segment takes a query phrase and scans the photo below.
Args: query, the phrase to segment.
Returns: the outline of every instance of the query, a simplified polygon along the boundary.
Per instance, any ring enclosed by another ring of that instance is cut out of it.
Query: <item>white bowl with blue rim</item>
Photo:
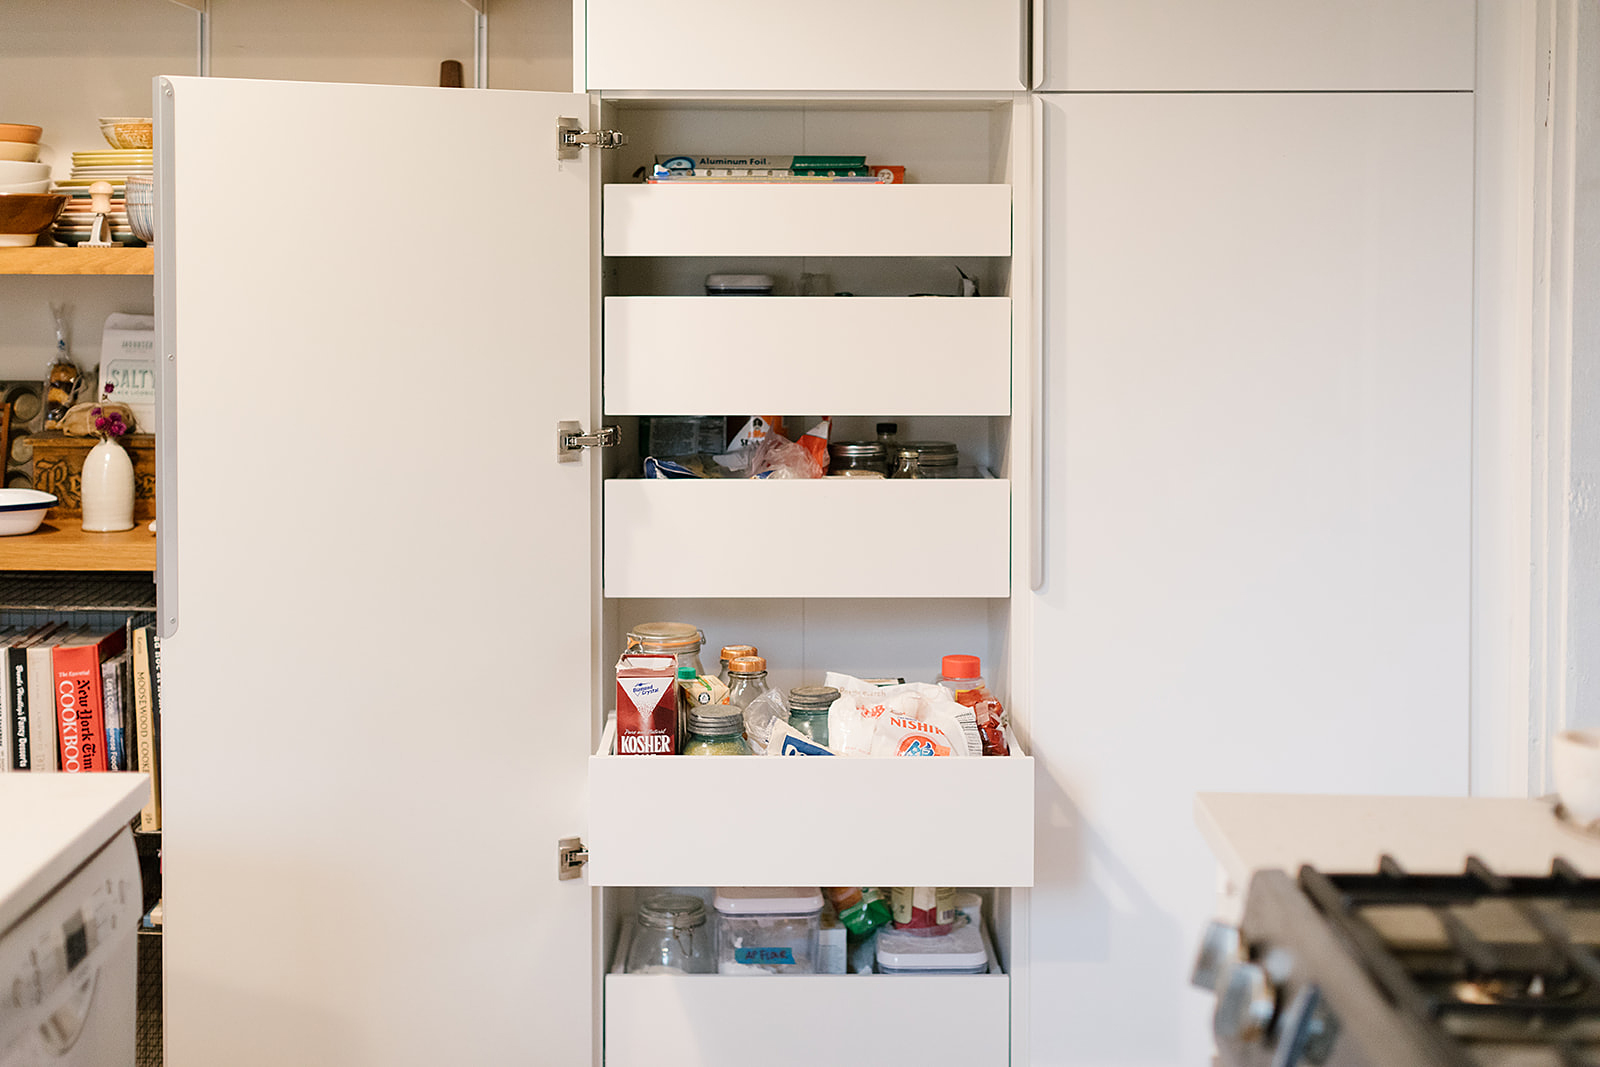
[[[31,533],[39,527],[47,511],[59,503],[58,498],[50,493],[34,489],[0,488],[0,536],[14,535]]]

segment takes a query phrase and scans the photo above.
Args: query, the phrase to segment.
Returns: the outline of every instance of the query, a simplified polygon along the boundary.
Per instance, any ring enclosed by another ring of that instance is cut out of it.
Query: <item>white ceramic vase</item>
[[[134,469],[129,455],[116,440],[107,438],[101,441],[91,449],[85,459],[81,476],[82,528],[86,531],[105,532],[131,529],[133,525],[134,493]]]

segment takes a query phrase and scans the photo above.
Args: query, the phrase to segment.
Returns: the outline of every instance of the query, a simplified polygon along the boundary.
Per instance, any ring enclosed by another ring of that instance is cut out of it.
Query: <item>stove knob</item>
[[[1207,991],[1217,991],[1220,977],[1229,965],[1238,960],[1240,939],[1238,929],[1213,920],[1205,930],[1191,977],[1191,985]]]
[[[1218,999],[1214,1017],[1214,1031],[1219,1041],[1238,1042],[1253,1042],[1261,1039],[1270,1026],[1276,1009],[1275,996],[1263,968],[1257,964],[1241,962],[1228,969],[1218,988]]]

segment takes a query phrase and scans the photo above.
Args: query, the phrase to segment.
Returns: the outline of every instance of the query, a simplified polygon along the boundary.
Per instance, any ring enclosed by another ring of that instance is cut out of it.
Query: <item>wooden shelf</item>
[[[0,537],[0,569],[25,571],[155,571],[156,536],[149,528],[148,520],[138,521],[132,530],[112,533],[83,532],[79,519],[50,519],[47,515],[47,521],[31,534]]]
[[[24,275],[154,275],[154,251],[151,246],[103,248],[56,247],[0,248],[0,274]]]

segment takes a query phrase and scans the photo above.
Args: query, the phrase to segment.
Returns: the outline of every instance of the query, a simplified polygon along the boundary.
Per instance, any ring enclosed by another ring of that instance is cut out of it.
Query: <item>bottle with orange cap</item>
[[[756,646],[745,644],[723,646],[720,652],[720,663],[719,680],[725,685],[731,685],[730,674],[730,663],[734,658],[753,656],[758,656],[758,650]]]
[[[730,695],[729,704],[742,709],[755,699],[770,689],[767,682],[766,660],[760,656],[740,656],[729,660]]]
[[[990,690],[981,674],[981,662],[979,657],[971,655],[946,655],[942,659],[940,676],[935,681],[951,690],[958,703],[973,709],[981,739],[983,755],[1009,755],[1009,750],[1005,736],[1006,722],[1003,706]]]

